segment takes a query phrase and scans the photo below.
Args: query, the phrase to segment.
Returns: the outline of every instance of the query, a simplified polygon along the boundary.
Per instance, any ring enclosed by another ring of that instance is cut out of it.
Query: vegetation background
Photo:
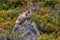
[[[32,5],[37,5],[36,8],[39,8],[34,12],[33,13],[33,14],[31,18],[31,23],[33,21],[39,26],[37,27],[39,30],[41,35],[36,39],[39,40],[60,40],[60,0],[0,0],[0,28],[6,29],[4,30],[0,30],[0,35],[3,33],[8,32],[6,33],[10,32],[13,27],[14,27],[16,19],[17,19],[18,15],[22,12],[26,11],[28,8],[34,6]],[[33,3],[31,4],[29,6],[29,3]]]

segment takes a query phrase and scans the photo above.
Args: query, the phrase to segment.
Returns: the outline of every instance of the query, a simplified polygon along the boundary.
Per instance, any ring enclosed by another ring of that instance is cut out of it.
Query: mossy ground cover
[[[8,30],[8,31],[11,31],[11,30],[14,26],[15,25],[15,22],[18,16],[21,12],[24,12],[25,10],[27,10],[28,6],[27,4],[29,4],[31,1],[33,4],[32,5],[34,5],[34,3],[36,3],[38,9],[35,12],[34,11],[32,17],[31,17],[31,22],[34,21],[39,26],[37,27],[40,31],[41,32],[41,35],[40,35],[37,40],[60,40],[60,0],[50,0],[48,1],[48,0],[31,0],[29,1],[29,0],[22,0],[20,1],[18,0],[18,1],[15,1],[15,0],[10,0],[6,2],[6,0],[4,1],[4,0],[0,0],[0,27],[4,29],[7,31]],[[20,4],[18,5],[18,4]],[[19,2],[18,2],[19,1]],[[6,2],[6,3],[5,2]],[[36,2],[37,2],[37,3]]]

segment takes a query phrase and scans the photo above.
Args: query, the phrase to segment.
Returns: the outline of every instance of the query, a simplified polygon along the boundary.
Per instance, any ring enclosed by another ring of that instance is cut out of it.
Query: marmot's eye
[[[27,13],[26,16],[28,15]]]

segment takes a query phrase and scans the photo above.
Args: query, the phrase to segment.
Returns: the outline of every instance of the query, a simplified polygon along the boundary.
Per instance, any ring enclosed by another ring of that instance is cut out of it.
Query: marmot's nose
[[[33,7],[29,9],[28,10],[29,13],[35,11],[35,8]]]
[[[30,10],[34,11],[35,9],[33,6]]]
[[[34,6],[32,9],[33,10],[35,10]]]

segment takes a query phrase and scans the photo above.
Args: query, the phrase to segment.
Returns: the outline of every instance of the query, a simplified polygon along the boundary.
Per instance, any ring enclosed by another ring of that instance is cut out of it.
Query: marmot
[[[16,21],[17,24],[19,24],[25,21],[25,20],[30,18],[32,14],[30,13],[32,12],[36,9],[32,7],[33,8],[31,8],[24,12],[19,15]]]

